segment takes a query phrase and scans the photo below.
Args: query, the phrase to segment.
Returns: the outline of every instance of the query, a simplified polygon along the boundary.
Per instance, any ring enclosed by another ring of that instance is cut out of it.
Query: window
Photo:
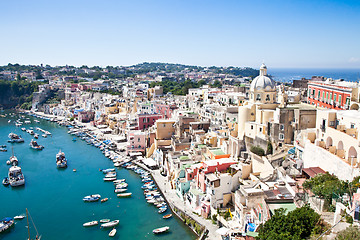
[[[308,96],[312,95],[311,94],[311,89],[309,89],[308,92]]]
[[[282,132],[284,130],[284,126],[285,125],[281,124],[280,123],[279,128]]]
[[[251,130],[253,130],[253,125],[251,125]]]
[[[336,99],[337,95],[338,94],[334,93],[334,99],[332,100],[336,101],[337,97]]]
[[[280,133],[279,136],[279,140],[284,140],[284,134]]]
[[[351,123],[350,128],[353,128],[351,129],[355,128],[355,124],[353,123]]]
[[[259,131],[262,132],[262,128],[260,127]]]
[[[318,100],[320,100],[320,90],[318,90]]]
[[[332,100],[332,93],[330,93],[330,100]]]
[[[322,98],[323,102],[325,99],[325,91],[323,91]]]
[[[326,100],[328,103],[329,97],[329,93],[327,91],[326,96]]]
[[[257,94],[257,98],[256,99],[257,101],[261,100],[261,98],[260,94]]]
[[[138,142],[140,142],[140,138],[138,138]]]
[[[341,97],[343,96],[339,95],[338,97],[338,101],[340,105],[341,103]]]
[[[268,93],[266,96],[266,101],[270,101],[270,95]]]
[[[312,94],[314,98],[315,96],[315,89],[311,90],[314,92]]]

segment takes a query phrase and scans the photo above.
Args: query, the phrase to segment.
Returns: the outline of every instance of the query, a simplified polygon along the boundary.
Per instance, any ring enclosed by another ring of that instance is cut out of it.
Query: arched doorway
[[[331,137],[328,137],[326,141],[326,148],[328,148],[333,145],[333,141]]]
[[[353,166],[357,163],[357,153],[356,149],[352,146],[351,146],[348,151],[348,160],[352,167]]]
[[[344,142],[340,141],[338,143],[337,149],[339,150],[343,150],[343,143]]]

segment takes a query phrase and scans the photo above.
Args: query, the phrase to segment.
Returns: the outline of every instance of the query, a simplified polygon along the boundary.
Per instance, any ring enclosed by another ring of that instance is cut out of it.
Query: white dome
[[[250,87],[250,91],[259,90],[275,90],[275,84],[273,80],[269,77],[265,76],[257,76],[252,82]]]
[[[262,64],[260,68],[260,75],[255,78],[252,82],[250,87],[250,91],[259,90],[275,90],[275,83],[271,78],[267,76],[267,69],[265,65],[266,64]]]

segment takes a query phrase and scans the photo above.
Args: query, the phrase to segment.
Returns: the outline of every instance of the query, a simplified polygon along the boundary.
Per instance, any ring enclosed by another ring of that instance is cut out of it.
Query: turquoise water
[[[28,133],[21,131],[21,127],[15,126],[13,122],[19,117],[7,118],[0,118],[0,146],[6,143],[9,152],[0,152],[0,178],[6,177],[9,166],[5,164],[11,155],[11,147],[12,145],[26,179],[26,186],[15,188],[0,186],[0,218],[11,217],[25,213],[25,207],[28,209],[37,228],[43,239],[61,240],[65,239],[123,239],[179,239],[184,240],[197,238],[178,218],[162,219],[162,215],[157,213],[157,208],[146,203],[141,188],[142,183],[138,175],[125,169],[117,170],[118,178],[126,178],[129,192],[133,193],[132,198],[117,198],[114,192],[114,184],[102,181],[103,175],[98,169],[114,167],[112,162],[103,155],[100,150],[87,144],[79,139],[75,142],[72,141],[73,136],[67,134],[67,128],[39,119],[41,123],[34,123],[33,117],[25,116],[31,119],[32,124],[24,124],[22,127],[34,127],[38,127],[52,132],[52,137],[44,138],[40,136],[38,140],[39,144],[44,145],[45,149],[41,151],[30,149],[29,144],[32,138]],[[100,229],[99,225],[94,227],[84,228],[82,223],[103,218],[119,219],[120,223],[117,228],[117,233],[115,237],[111,238],[107,235],[111,229]],[[14,228],[6,234],[0,234],[0,239],[27,239],[26,219],[17,222]],[[64,170],[56,169],[55,156],[59,149],[65,152],[68,159],[68,168]],[[108,202],[83,203],[82,198],[87,195],[97,193],[109,198]],[[7,136],[11,131],[22,135],[26,143],[11,144],[7,142]],[[152,235],[152,229],[168,225],[171,231],[163,235]],[[29,226],[33,239],[35,235],[34,226]],[[7,123],[8,119],[12,119],[11,124]],[[74,167],[78,172],[73,172]]]

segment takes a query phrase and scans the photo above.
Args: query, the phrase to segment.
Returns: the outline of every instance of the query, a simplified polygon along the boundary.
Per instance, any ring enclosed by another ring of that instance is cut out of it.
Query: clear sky
[[[270,67],[323,68],[360,68],[360,1],[282,0],[236,0],[232,1],[220,0],[100,0],[96,1],[64,0],[1,0],[0,5],[0,65],[11,63],[29,64],[72,65],[106,66],[130,65],[143,62],[165,62],[207,66],[248,66],[258,68],[263,61]]]

